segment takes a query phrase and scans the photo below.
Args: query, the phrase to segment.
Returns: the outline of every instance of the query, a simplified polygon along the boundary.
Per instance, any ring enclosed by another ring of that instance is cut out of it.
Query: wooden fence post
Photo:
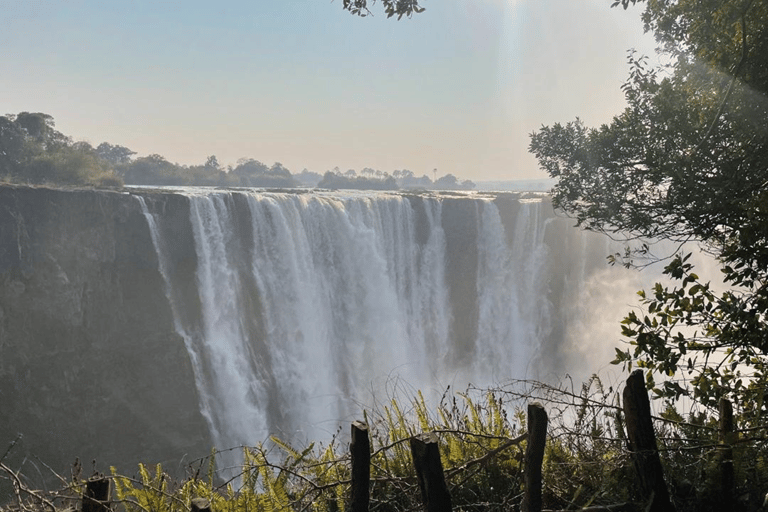
[[[651,416],[650,403],[646,389],[642,370],[635,370],[626,381],[626,386],[623,392],[623,407],[625,416],[629,447],[644,499],[651,500],[650,508],[646,509],[650,512],[669,512],[674,511],[664,477]]]
[[[106,512],[110,510],[110,492],[111,480],[103,476],[94,476],[86,481],[86,486],[81,508],[82,512]]]
[[[544,408],[540,403],[534,402],[528,405],[527,411],[528,437],[524,463],[524,469],[525,491],[522,504],[522,512],[542,512],[542,466],[545,448],[548,418]]]
[[[728,508],[735,509],[734,497],[735,479],[734,474],[732,440],[734,428],[733,410],[731,402],[725,398],[721,398],[719,404],[719,443],[718,452],[720,464],[721,475],[721,488],[719,493],[722,506]]]
[[[201,497],[198,497],[191,500],[190,507],[191,512],[211,512],[211,504],[209,500]]]
[[[351,426],[351,440],[350,444],[351,466],[351,512],[368,512],[369,508],[370,457],[370,448],[369,441],[368,426],[362,422],[358,421],[354,421]]]
[[[410,447],[421,493],[426,512],[448,512],[452,510],[451,498],[445,480],[439,451],[438,438],[434,433],[423,433],[410,438]]]

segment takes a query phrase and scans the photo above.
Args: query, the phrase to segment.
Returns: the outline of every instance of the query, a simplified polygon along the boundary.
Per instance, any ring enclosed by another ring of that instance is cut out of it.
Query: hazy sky
[[[234,164],[240,157],[252,157],[269,164],[279,160],[293,172],[371,167],[385,171],[408,168],[419,175],[433,171],[472,180],[543,178],[528,150],[528,134],[544,124],[581,117],[589,126],[606,122],[624,107],[620,86],[627,76],[626,51],[633,47],[652,54],[652,38],[641,33],[640,7],[610,9],[611,0],[422,0],[425,11],[409,20],[388,20],[377,5],[373,17],[359,19],[342,10],[340,0],[21,0],[0,0],[0,63],[0,114],[36,111],[52,114],[60,131],[95,145],[105,141],[126,146],[143,155],[158,153],[181,164],[203,163],[208,155],[216,155],[222,164]]]

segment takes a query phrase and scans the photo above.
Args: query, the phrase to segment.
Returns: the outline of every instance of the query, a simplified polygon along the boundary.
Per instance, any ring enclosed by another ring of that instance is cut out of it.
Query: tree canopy
[[[419,5],[418,0],[379,0],[384,9],[384,11],[388,18],[395,16],[400,20],[403,16],[410,17],[415,13],[423,12],[425,9]],[[374,0],[343,0],[343,8],[353,14],[363,17],[373,14],[369,9],[369,5],[373,6],[377,2]]]
[[[215,155],[208,156],[203,164],[183,165],[169,161],[160,154],[136,157],[136,152],[126,147],[104,142],[95,147],[84,141],[73,142],[72,138],[56,130],[53,117],[47,114],[23,112],[15,115],[0,116],[0,181],[56,185],[90,185],[116,187],[124,185],[191,186],[222,186],[272,188],[316,187],[382,190],[413,189],[473,189],[476,185],[469,180],[460,181],[450,173],[434,182],[425,175],[417,179],[411,170],[395,171],[392,176],[386,172],[368,167],[363,168],[359,177],[353,168],[342,173],[338,167],[322,175],[305,169],[295,176],[282,163],[276,162],[269,166],[253,158],[240,158],[235,167],[222,165]]]
[[[655,372],[668,378],[654,389],[669,400],[688,393],[710,406],[721,396],[736,394],[753,398],[751,407],[761,408],[768,374],[765,364],[768,347],[768,73],[768,0],[658,0],[647,2],[642,16],[646,29],[653,32],[667,64],[651,67],[645,57],[629,52],[630,74],[623,87],[628,106],[609,123],[597,128],[586,128],[580,120],[543,127],[531,136],[530,149],[543,169],[558,180],[553,190],[553,203],[584,227],[627,239],[697,241],[720,260],[727,287],[717,294],[710,283],[700,281],[686,255],[678,254],[664,270],[676,284],[670,288],[658,283],[652,292],[642,294],[647,315],[631,312],[624,321],[623,334],[630,339],[631,350],[617,350],[617,362],[647,367],[649,385]],[[624,253],[630,266],[648,245],[640,245],[641,251]]]

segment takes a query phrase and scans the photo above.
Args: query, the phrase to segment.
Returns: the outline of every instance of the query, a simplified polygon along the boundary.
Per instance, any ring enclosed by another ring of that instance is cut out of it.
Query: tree
[[[415,13],[423,12],[425,9],[419,5],[418,0],[381,0],[381,3],[388,18],[396,15],[399,21],[403,16],[410,17]],[[363,17],[373,14],[368,7],[368,0],[343,0],[343,8],[356,15]],[[376,0],[371,0],[370,5],[376,4]]]
[[[722,396],[740,397],[746,415],[762,408],[768,376],[768,146],[768,16],[768,0],[669,0],[648,2],[642,15],[647,30],[652,31],[670,65],[650,69],[645,58],[629,53],[630,75],[623,89],[629,106],[608,124],[590,130],[578,120],[546,127],[531,135],[530,149],[550,176],[558,179],[553,191],[553,203],[585,228],[630,240],[697,241],[719,259],[728,289],[717,294],[709,283],[700,281],[686,255],[677,253],[664,270],[676,285],[669,287],[658,283],[650,293],[642,293],[647,315],[630,312],[623,322],[623,334],[630,340],[630,350],[618,350],[615,362],[646,367],[648,380],[658,395],[673,400],[687,393],[711,407]],[[617,258],[628,265],[638,264],[638,256],[649,256],[647,242]],[[655,387],[653,374],[669,377]],[[629,0],[613,2],[628,7]]]
[[[182,185],[186,184],[179,166],[168,161],[162,156],[158,154],[152,154],[145,157],[138,158],[127,165],[124,176],[125,182],[130,184],[153,185]]]
[[[25,130],[28,137],[38,143],[45,149],[51,149],[57,146],[65,146],[71,144],[71,139],[56,130],[54,120],[52,116],[44,113],[37,113],[21,112],[15,116],[15,123]]]
[[[322,177],[319,173],[313,172],[305,168],[301,172],[294,176],[294,177],[301,186],[316,187],[322,178]]]
[[[254,159],[248,159],[244,158],[237,161],[238,165],[232,170],[233,175],[239,176],[244,179],[257,177],[266,174],[269,169],[266,165],[259,161]]]
[[[78,146],[60,148],[55,151],[49,151],[43,154],[36,156],[26,165],[25,176],[31,183],[41,184],[45,183],[77,185],[96,183],[110,174],[103,164],[89,147],[82,144]],[[112,175],[113,180],[110,184],[121,185],[120,181]]]
[[[207,157],[204,167],[212,172],[218,172],[221,168],[217,158],[215,155],[210,155],[212,156]]]
[[[120,165],[130,163],[132,156],[137,153],[126,147],[118,145],[113,145],[103,141],[95,150],[98,157],[113,165]]]
[[[0,178],[12,177],[18,174],[21,165],[25,158],[26,138],[25,132],[21,126],[14,122],[12,116],[0,116]]]
[[[0,177],[4,180],[40,184],[93,185],[115,187],[122,186],[122,182],[99,156],[94,148],[88,143],[83,141],[73,142],[71,138],[55,130],[55,124],[52,116],[42,113],[22,112],[16,115],[0,116]]]
[[[289,179],[292,177],[290,171],[279,162],[275,162],[269,169],[269,174],[277,177],[281,177]]]
[[[459,188],[459,184],[458,179],[454,175],[449,173],[437,179],[434,183],[434,187],[438,189],[449,190],[453,190]]]

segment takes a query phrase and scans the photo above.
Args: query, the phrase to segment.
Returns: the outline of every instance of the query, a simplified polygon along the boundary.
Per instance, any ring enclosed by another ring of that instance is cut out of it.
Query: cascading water
[[[514,228],[512,246],[508,244],[497,208],[490,202],[485,203],[481,219],[481,226],[478,247],[482,247],[477,286],[480,310],[478,341],[478,358],[487,376],[486,382],[498,382],[512,377],[523,378],[529,375],[529,365],[538,348],[536,343],[541,337],[541,331],[547,329],[547,321],[551,314],[551,306],[544,296],[537,300],[531,300],[538,292],[536,285],[546,280],[545,272],[547,260],[546,249],[543,243],[544,229],[540,215],[539,202],[523,201]]]
[[[635,292],[657,281],[660,268],[634,272],[606,266],[605,255],[621,250],[602,236],[583,232],[554,213],[547,196],[490,193],[454,194],[297,191],[280,193],[238,189],[130,189],[122,191],[70,190],[0,186],[0,394],[7,412],[0,422],[0,437],[11,438],[24,431],[26,451],[18,450],[19,458],[39,456],[61,468],[76,457],[102,461],[129,471],[140,461],[179,464],[178,460],[207,453],[213,443],[219,450],[264,441],[270,433],[301,446],[306,440],[325,440],[366,409],[380,409],[394,395],[407,402],[421,389],[428,403],[436,404],[448,386],[461,392],[470,384],[483,388],[526,377],[555,383],[571,376],[575,385],[608,366],[620,341],[619,321],[638,300]]]
[[[583,280],[584,262],[564,265],[557,234],[549,233],[554,219],[541,198],[514,199],[514,212],[501,212],[493,197],[460,197],[359,193],[272,193],[245,191],[187,191],[196,256],[196,298],[182,297],[175,288],[156,223],[163,223],[141,204],[153,237],[177,329],[184,339],[194,368],[201,408],[219,449],[262,441],[271,432],[288,439],[320,437],[359,415],[372,398],[396,382],[437,395],[447,386],[490,385],[512,378],[536,377],[542,370],[542,346],[549,350],[558,331],[558,293],[563,293],[569,278]],[[583,234],[571,229],[569,236],[583,247]]]

